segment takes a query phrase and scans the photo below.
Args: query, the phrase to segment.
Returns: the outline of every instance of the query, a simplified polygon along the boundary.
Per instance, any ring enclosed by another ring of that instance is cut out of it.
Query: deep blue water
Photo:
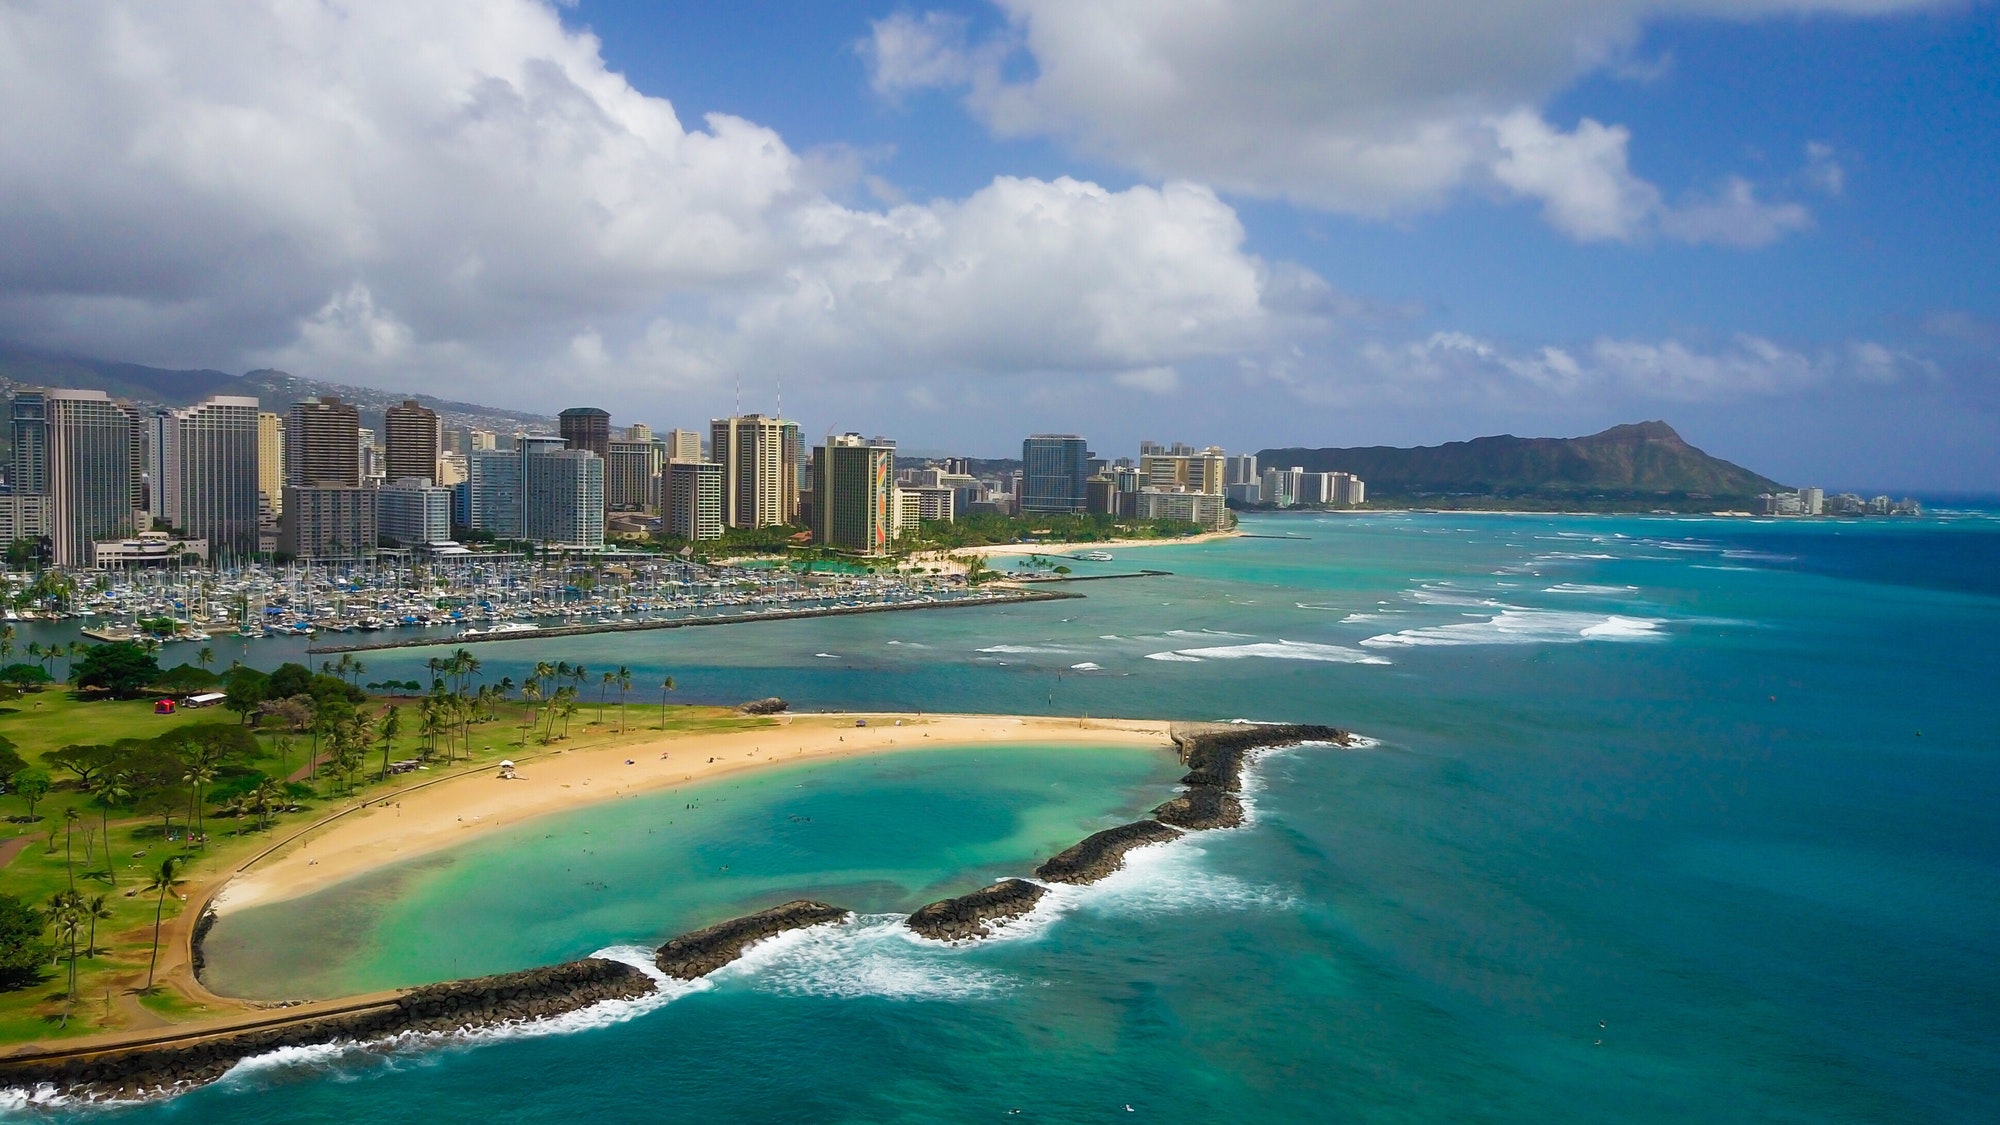
[[[1252,530],[1309,537],[1121,552],[1173,577],[1086,584],[1082,602],[753,625],[481,646],[488,675],[515,674],[536,656],[676,675],[682,701],[729,702],[776,693],[800,706],[1330,721],[1378,740],[1370,749],[1298,748],[1259,765],[1251,826],[1156,849],[1012,939],[953,951],[899,937],[892,915],[777,943],[700,989],[634,1013],[601,1013],[559,1033],[332,1055],[256,1067],[180,1099],[116,1113],[136,1121],[483,1120],[766,1121],[1107,1120],[1988,1121],[2000,1090],[2000,648],[2000,521],[1975,513],[1914,521],[1779,524],[1724,520],[1443,515],[1260,518]],[[919,821],[870,910],[956,881],[976,886],[1019,841],[1135,807],[1145,771],[1119,773],[1097,811],[1073,790],[1036,798],[999,755],[932,780],[836,778],[820,815]],[[496,888],[509,868],[466,858],[457,877],[416,880],[352,926],[413,935],[431,910],[488,959],[571,956],[658,937],[634,904],[670,901],[696,913],[744,899],[743,887],[688,863],[670,890],[637,884],[524,923]],[[369,675],[418,674],[427,651],[372,654]],[[724,836],[752,840],[775,806],[748,799]],[[811,884],[789,852],[757,894]],[[955,844],[963,788],[1011,792],[982,802]],[[838,868],[860,843],[827,850]]]

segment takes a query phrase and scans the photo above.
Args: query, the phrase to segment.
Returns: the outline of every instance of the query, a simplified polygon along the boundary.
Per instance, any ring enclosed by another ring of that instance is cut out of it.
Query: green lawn
[[[380,742],[372,745],[351,792],[339,778],[315,777],[295,797],[302,808],[275,816],[267,828],[253,815],[227,817],[217,801],[204,801],[200,821],[206,840],[190,840],[184,811],[172,816],[173,836],[164,835],[162,817],[102,806],[69,774],[45,764],[44,755],[72,744],[107,744],[123,738],[153,738],[172,730],[207,723],[240,724],[239,716],[219,708],[154,715],[152,697],[129,701],[84,701],[57,687],[0,703],[0,730],[30,767],[46,768],[55,784],[26,823],[26,803],[15,793],[0,797],[0,844],[25,837],[26,845],[0,873],[0,890],[43,910],[52,896],[73,887],[88,900],[100,897],[111,916],[97,921],[96,954],[78,957],[76,998],[68,1002],[68,1026],[60,1026],[70,979],[67,961],[50,966],[41,983],[0,995],[0,1044],[87,1034],[131,1025],[145,1013],[173,1020],[201,1013],[186,996],[170,990],[143,996],[156,907],[171,921],[183,906],[177,895],[146,891],[146,884],[169,856],[182,863],[177,894],[225,875],[252,853],[341,806],[417,783],[408,775],[376,780],[383,758]],[[532,756],[541,746],[535,733],[521,746],[525,704],[499,703],[495,719],[474,723],[466,740],[472,750],[449,766],[436,759],[423,781],[436,780],[447,770],[484,768],[500,758]],[[625,733],[719,731],[751,728],[772,722],[719,708],[674,706],[662,721],[661,707],[633,701],[624,713]],[[272,733],[257,734],[257,756],[230,768],[240,777],[286,777],[309,762],[311,735],[294,735],[291,751],[280,759]],[[586,746],[619,737],[619,706],[585,701],[569,721],[565,747]],[[375,712],[398,705],[404,732],[388,750],[391,760],[421,756],[420,699],[371,699],[362,709]]]

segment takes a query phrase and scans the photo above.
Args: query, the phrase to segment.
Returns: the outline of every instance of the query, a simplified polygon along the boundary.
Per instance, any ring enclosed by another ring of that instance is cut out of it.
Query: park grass
[[[173,715],[154,715],[152,695],[140,700],[91,702],[58,689],[27,693],[0,704],[0,733],[15,742],[21,755],[33,766],[39,754],[77,743],[110,743],[122,738],[154,738],[178,727],[203,723],[238,721],[238,715],[216,708],[178,708]]]
[[[48,769],[56,784],[36,807],[36,823],[0,823],[0,843],[26,835],[30,841],[0,873],[0,890],[41,909],[51,897],[73,885],[87,899],[102,895],[113,916],[98,922],[95,953],[78,959],[76,998],[68,1000],[68,964],[49,965],[42,982],[0,994],[0,1045],[67,1038],[129,1028],[162,1019],[173,1023],[209,1012],[166,981],[153,993],[144,993],[157,906],[169,935],[188,889],[221,878],[259,850],[341,808],[456,773],[485,769],[501,759],[530,757],[544,749],[537,734],[522,735],[529,708],[519,701],[497,704],[494,720],[474,723],[456,762],[435,758],[427,772],[380,779],[382,745],[374,743],[351,791],[337,778],[319,777],[297,811],[277,815],[261,829],[255,816],[230,818],[205,809],[206,841],[195,843],[176,819],[174,839],[164,836],[161,819],[112,810],[108,843],[103,837],[103,810],[69,773]],[[152,697],[128,701],[88,700],[56,687],[0,704],[0,729],[30,766],[46,768],[42,756],[68,745],[154,737],[185,725],[241,722],[236,714],[220,709],[182,710],[171,716],[154,715]],[[750,729],[774,722],[726,708],[687,706],[630,703],[622,717],[615,702],[582,702],[559,745],[574,748],[657,732],[692,734]],[[371,698],[363,710],[401,707],[404,733],[390,748],[391,761],[420,757],[424,742],[417,732],[421,698]],[[246,767],[280,778],[308,764],[311,736],[296,734],[291,752],[280,760],[271,733],[259,732],[260,755]],[[144,888],[168,856],[180,862],[175,889],[164,898]],[[25,815],[25,802],[11,794],[0,798],[0,813]]]

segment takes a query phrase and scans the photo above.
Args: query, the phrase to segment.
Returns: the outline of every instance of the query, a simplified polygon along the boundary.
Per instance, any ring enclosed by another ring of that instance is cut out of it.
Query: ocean
[[[799,766],[564,814],[300,900],[226,916],[211,940],[211,982],[251,996],[304,996],[512,969],[609,950],[622,957],[738,910],[808,893],[857,908],[856,924],[781,937],[704,982],[534,1027],[259,1059],[185,1097],[109,1112],[122,1121],[1336,1121],[1990,1121],[2000,1074],[2000,515],[1969,511],[1867,522],[1421,514],[1250,517],[1251,539],[1120,552],[1110,564],[1063,560],[1080,574],[1158,567],[1171,575],[1077,584],[1080,601],[746,625],[480,646],[487,676],[521,675],[538,655],[678,679],[678,701],[728,703],[775,694],[799,707],[1328,722],[1368,736],[1361,747],[1306,746],[1265,754],[1253,767],[1248,825],[1135,853],[1126,870],[1091,888],[1065,889],[1002,939],[962,948],[919,943],[900,928],[900,911],[1030,867],[1051,850],[1166,799],[1178,772],[1165,755],[1068,747],[974,748]],[[369,676],[419,675],[429,650],[368,653]],[[252,646],[258,664],[290,650]]]

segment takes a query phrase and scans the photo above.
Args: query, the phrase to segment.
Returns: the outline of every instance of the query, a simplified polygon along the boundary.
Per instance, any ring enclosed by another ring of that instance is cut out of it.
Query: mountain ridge
[[[1660,419],[1614,426],[1594,434],[1570,438],[1522,438],[1507,433],[1434,446],[1264,449],[1257,454],[1260,467],[1301,467],[1314,472],[1349,472],[1366,481],[1370,501],[1392,500],[1462,506],[1495,501],[1550,506],[1592,507],[1643,504],[1713,506],[1714,502],[1741,502],[1785,487],[1774,480],[1708,454],[1686,442],[1671,425]]]
[[[438,412],[448,426],[509,431],[526,425],[554,429],[555,419],[539,414],[455,401],[419,393],[393,392],[302,377],[277,369],[256,369],[237,376],[213,369],[171,369],[0,346],[0,389],[9,394],[21,387],[96,389],[146,407],[186,407],[211,395],[244,395],[258,398],[265,409],[281,413],[290,403],[334,394],[359,406],[368,425],[379,425],[382,410],[410,398]]]

